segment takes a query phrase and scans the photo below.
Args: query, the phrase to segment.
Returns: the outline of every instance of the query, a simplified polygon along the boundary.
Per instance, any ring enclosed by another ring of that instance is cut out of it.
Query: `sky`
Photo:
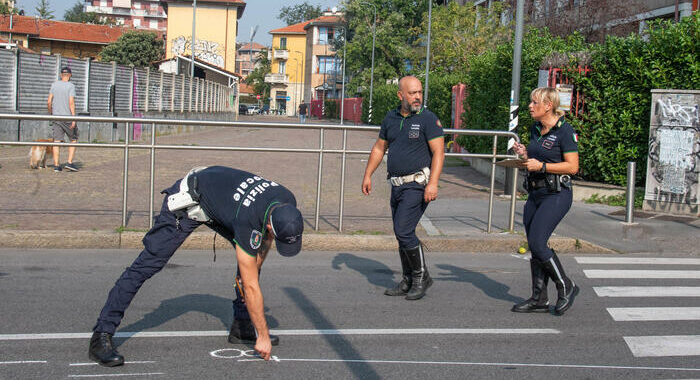
[[[239,20],[239,31],[238,42],[249,42],[251,26],[260,25],[253,41],[267,46],[271,44],[272,36],[267,32],[287,25],[277,17],[282,6],[302,3],[304,0],[246,0],[246,7],[242,17]],[[66,10],[71,7],[79,1],[83,4],[84,0],[48,0],[50,10],[52,10],[56,20],[61,20]],[[16,0],[16,6],[25,10],[26,15],[36,15],[35,9],[41,0]],[[323,9],[331,8],[339,5],[340,0],[309,0],[309,3],[316,5],[321,5]]]

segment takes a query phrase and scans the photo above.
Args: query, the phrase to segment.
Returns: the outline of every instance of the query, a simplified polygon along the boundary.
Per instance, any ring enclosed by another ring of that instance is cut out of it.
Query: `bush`
[[[397,96],[398,89],[398,85],[392,84],[374,85],[373,102],[373,117],[371,123],[368,122],[369,104],[369,87],[362,94],[363,99],[362,108],[362,121],[369,124],[380,125],[385,116],[390,110],[398,107],[400,102]]]
[[[326,99],[325,102],[325,118],[328,119],[339,119],[339,101],[335,99]]]

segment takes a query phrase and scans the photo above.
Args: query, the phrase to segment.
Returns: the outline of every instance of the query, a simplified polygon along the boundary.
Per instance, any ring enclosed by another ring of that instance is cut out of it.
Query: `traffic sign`
[[[287,96],[286,99],[288,101],[292,100],[291,99],[291,96]]]
[[[256,99],[260,100],[259,99],[262,97],[260,95],[256,95]]]

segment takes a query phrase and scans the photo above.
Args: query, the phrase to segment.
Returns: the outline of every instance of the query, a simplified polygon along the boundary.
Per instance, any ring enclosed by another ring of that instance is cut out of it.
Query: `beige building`
[[[309,98],[304,98],[305,78],[305,72],[308,66],[306,60],[307,34],[304,28],[309,22],[304,22],[269,31],[272,36],[272,45],[269,55],[271,62],[271,73],[266,75],[265,82],[271,83],[270,98],[270,108],[288,115],[296,115],[299,104],[303,102],[308,102]]]
[[[306,60],[304,98],[309,100],[314,99],[339,98],[342,85],[342,60],[336,57],[333,44],[336,35],[342,34],[342,26],[344,22],[342,13],[325,12],[322,16],[309,21],[304,27],[306,34]]]

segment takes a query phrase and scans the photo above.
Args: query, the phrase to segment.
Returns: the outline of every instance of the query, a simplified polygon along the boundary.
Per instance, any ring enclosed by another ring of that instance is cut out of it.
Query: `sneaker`
[[[75,172],[79,171],[79,169],[72,163],[68,163],[64,165],[67,170]]]
[[[62,171],[62,167],[59,165],[57,166],[55,166],[54,169],[55,172],[60,172]]]

